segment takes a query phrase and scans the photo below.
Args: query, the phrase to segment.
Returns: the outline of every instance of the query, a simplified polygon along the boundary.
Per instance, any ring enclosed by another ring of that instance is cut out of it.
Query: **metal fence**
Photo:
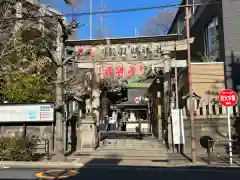
[[[207,160],[208,164],[216,164],[235,165],[239,165],[240,167],[240,142],[237,140],[226,141],[212,140],[208,140],[208,144],[207,153],[208,155]],[[232,144],[231,149],[229,145],[229,144],[231,143]]]
[[[51,156],[50,158],[50,143],[49,139],[44,139],[42,143],[41,139],[40,141],[37,145],[36,149],[38,150],[42,150],[45,152],[43,152],[46,157],[47,160],[50,160]]]

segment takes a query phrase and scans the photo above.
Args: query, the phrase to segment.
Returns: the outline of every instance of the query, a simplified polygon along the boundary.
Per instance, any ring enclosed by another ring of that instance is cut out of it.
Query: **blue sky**
[[[112,38],[135,36],[135,28],[139,32],[144,26],[147,21],[152,18],[158,15],[160,10],[154,9],[156,10],[150,10],[130,12],[123,13],[109,14],[103,15],[103,35],[106,37],[114,37]],[[153,6],[171,4],[176,4],[180,3],[180,0],[102,0],[106,10],[111,10],[133,8],[138,7],[149,6]],[[80,24],[84,24],[86,25],[78,29],[78,39],[89,39],[90,30],[89,25],[89,15],[85,15],[87,16],[82,16],[77,18]],[[64,4],[64,0],[41,0],[44,4],[49,4],[64,14],[68,13],[72,13],[71,8]],[[100,15],[92,15],[93,22],[92,31],[93,38],[97,38],[98,30],[100,27]],[[83,0],[81,7],[78,7],[77,10],[79,12],[89,12],[89,0]],[[93,4],[93,10],[97,11],[101,8],[100,0],[92,0]]]

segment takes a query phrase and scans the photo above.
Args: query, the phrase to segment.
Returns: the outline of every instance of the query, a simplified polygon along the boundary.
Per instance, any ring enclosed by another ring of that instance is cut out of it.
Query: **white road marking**
[[[1,166],[0,169],[9,169],[10,167],[5,166]]]

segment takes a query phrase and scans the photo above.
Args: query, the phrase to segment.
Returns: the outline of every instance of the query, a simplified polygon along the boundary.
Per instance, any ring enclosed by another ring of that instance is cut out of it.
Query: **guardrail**
[[[226,163],[231,165],[231,161],[233,164],[240,165],[240,145],[239,141],[235,140],[227,141],[212,140],[208,140],[207,152],[208,156],[208,163],[210,164],[215,163],[219,164],[220,163]],[[231,141],[232,147],[233,148],[229,148],[229,144]]]

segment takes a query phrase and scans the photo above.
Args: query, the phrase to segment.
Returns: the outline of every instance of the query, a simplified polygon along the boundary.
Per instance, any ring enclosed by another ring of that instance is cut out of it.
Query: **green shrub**
[[[35,150],[38,142],[38,138],[34,136],[30,136],[24,137],[18,136],[16,137],[0,137],[0,160],[15,161],[32,161],[34,157],[33,156]]]

